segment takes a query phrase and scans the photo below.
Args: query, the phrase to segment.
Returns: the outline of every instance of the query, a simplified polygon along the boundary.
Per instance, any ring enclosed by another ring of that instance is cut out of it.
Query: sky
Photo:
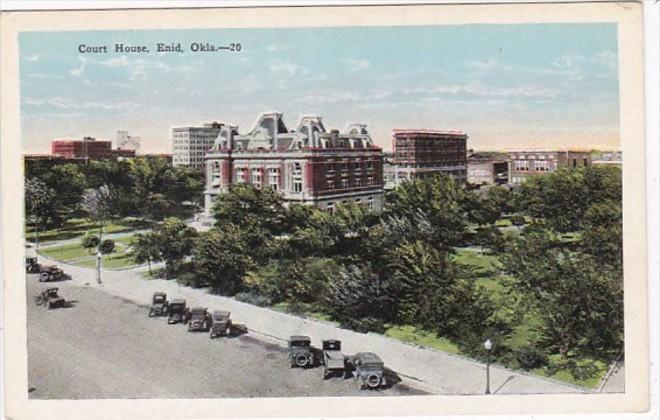
[[[114,140],[118,129],[142,138],[141,153],[171,153],[171,127],[217,121],[238,124],[240,133],[250,130],[261,112],[277,110],[283,113],[287,126],[294,129],[301,115],[322,115],[326,128],[344,129],[349,122],[366,122],[374,142],[389,151],[393,128],[419,128],[463,131],[468,134],[468,148],[479,150],[503,150],[521,148],[584,148],[619,149],[619,92],[616,23],[574,24],[459,25],[399,27],[362,27],[54,32],[23,32],[19,36],[21,113],[23,148],[26,153],[47,153],[54,138],[81,138],[85,136]],[[222,45],[240,42],[242,51],[192,52],[191,43]],[[114,52],[115,43],[147,46],[149,53]],[[157,53],[156,43],[180,43],[184,52]],[[107,46],[108,53],[79,53],[79,45]]]

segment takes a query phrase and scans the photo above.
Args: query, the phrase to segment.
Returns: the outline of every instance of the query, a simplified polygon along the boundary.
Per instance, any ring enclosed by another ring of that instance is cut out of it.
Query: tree
[[[520,230],[520,227],[525,225],[526,221],[525,222],[525,217],[519,214],[515,214],[510,217],[511,224]]]
[[[256,268],[256,264],[251,255],[246,237],[242,233],[240,227],[233,224],[227,224],[221,232],[214,229],[202,234],[193,250],[193,264],[196,275],[204,282],[209,283],[216,292],[232,295],[243,289],[243,279],[247,272]]]
[[[351,265],[341,268],[339,274],[328,286],[328,292],[326,296],[325,303],[333,319],[339,321],[343,327],[353,328],[361,331],[370,330],[382,332],[383,314],[386,314],[389,307],[387,289],[388,285],[382,282],[378,275],[372,271],[369,263],[358,265]]]
[[[90,219],[98,223],[99,229],[99,243],[102,242],[102,232],[104,224],[110,216],[114,215],[114,207],[113,209],[114,200],[109,188],[105,185],[103,185],[96,189],[88,189],[83,193],[82,202],[82,207]]]
[[[215,201],[212,211],[216,227],[220,229],[225,225],[230,223],[239,226],[248,231],[256,232],[260,231],[269,235],[276,235],[282,232],[285,213],[282,196],[276,191],[269,188],[258,189],[246,184],[237,184],[230,187],[229,191],[218,196]]]
[[[623,282],[618,272],[604,269],[591,255],[573,251],[562,242],[559,235],[539,225],[530,225],[521,237],[512,241],[508,254],[503,258],[506,270],[512,276],[515,287],[524,293],[542,320],[543,345],[567,359],[577,352],[588,355],[601,356],[619,352],[622,347],[623,329]]]
[[[132,245],[133,247],[133,257],[136,263],[140,264],[147,263],[148,265],[149,274],[152,274],[151,264],[162,261],[162,257],[159,251],[158,240],[159,240],[156,234],[152,232],[142,234],[136,234],[136,237]]]
[[[82,246],[88,250],[88,253],[91,253],[91,249],[95,248],[99,246],[99,239],[97,236],[93,235],[86,235],[85,237],[84,235],[82,242]]]
[[[55,194],[53,190],[47,186],[44,182],[36,178],[28,178],[25,182],[25,206],[27,218],[32,220],[35,225],[36,239],[36,247],[38,253],[39,239],[39,231],[47,224],[48,220],[57,217],[54,210],[53,203]]]
[[[193,228],[187,226],[184,222],[177,218],[171,217],[165,219],[154,231],[156,243],[156,248],[165,263],[165,268],[168,274],[172,275],[178,272],[182,260],[192,252],[193,246],[197,233]]]
[[[411,219],[420,215],[427,219],[433,230],[432,245],[445,254],[452,252],[453,246],[457,245],[463,237],[466,226],[466,216],[470,208],[473,198],[463,185],[446,176],[436,176],[432,178],[423,180],[417,179],[404,183],[392,193],[384,216],[392,216]]]
[[[623,261],[622,220],[622,214],[621,203],[611,200],[594,204],[586,211],[583,223],[584,227],[581,238],[580,244],[582,251],[593,256],[598,263],[602,265],[612,267],[616,271],[621,272]]]
[[[115,248],[115,243],[114,241],[110,239],[105,239],[99,246],[99,250],[104,254],[109,254],[113,252]]]

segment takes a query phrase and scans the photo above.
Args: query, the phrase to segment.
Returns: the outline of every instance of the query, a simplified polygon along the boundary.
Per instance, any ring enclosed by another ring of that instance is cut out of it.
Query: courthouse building
[[[233,184],[249,184],[257,188],[271,188],[280,192],[287,203],[313,204],[331,213],[338,204],[350,202],[358,203],[375,212],[383,211],[383,151],[374,145],[365,124],[350,124],[345,131],[326,130],[320,116],[303,116],[294,130],[288,130],[279,111],[261,114],[252,131],[240,135],[237,126],[223,125],[211,150],[205,156],[206,170],[205,211],[209,217],[214,198]]]
[[[394,129],[393,134],[393,151],[394,155],[393,166],[393,181],[396,186],[404,181],[419,178],[426,178],[438,174],[444,174],[461,181],[467,181],[467,135],[461,131],[448,131],[417,129]]]
[[[544,175],[552,172],[560,168],[576,168],[586,166],[590,166],[592,161],[590,151],[578,150],[547,150],[541,151],[523,150],[509,152],[509,157],[511,161],[511,184],[520,184],[527,178],[534,175]]]
[[[196,169],[204,169],[204,155],[212,148],[217,137],[224,124],[215,122],[205,123],[201,126],[184,126],[172,128],[172,134],[173,166],[187,166]]]

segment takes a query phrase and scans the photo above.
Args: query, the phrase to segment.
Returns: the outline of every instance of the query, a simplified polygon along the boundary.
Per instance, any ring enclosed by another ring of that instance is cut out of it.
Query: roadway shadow
[[[511,375],[507,377],[507,378],[503,383],[492,392],[493,394],[497,394],[504,386],[514,379],[515,379],[515,376]]]
[[[77,300],[66,300],[64,304],[63,304],[61,308],[66,309],[75,307],[76,305],[79,301]]]
[[[239,337],[248,333],[248,329],[246,325],[242,324],[232,324],[230,328],[230,331],[227,337],[228,338],[234,338]]]

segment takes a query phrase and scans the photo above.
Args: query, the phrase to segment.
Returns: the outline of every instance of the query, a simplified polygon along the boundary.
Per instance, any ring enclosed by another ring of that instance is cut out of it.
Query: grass
[[[64,226],[60,228],[39,231],[39,241],[46,242],[78,238],[90,234],[98,235],[98,224],[87,219],[81,218],[74,218],[65,222]],[[130,218],[108,221],[103,228],[103,234],[111,233],[126,232],[146,227],[148,224],[138,219]],[[33,241],[37,238],[34,226],[25,226],[25,232],[26,240]]]
[[[333,322],[329,315],[326,314],[313,307],[313,305],[305,304],[301,304],[297,305],[303,310],[301,311],[294,311],[289,302],[279,302],[270,308],[281,312],[297,314],[298,315],[302,315],[308,318],[314,319],[327,322]]]
[[[410,325],[405,325],[401,326],[397,325],[395,326],[391,326],[385,331],[385,336],[399,340],[408,343],[422,346],[454,354],[461,354],[461,353],[457,346],[449,340],[443,337],[438,336],[436,333],[426,331]]]
[[[74,265],[85,267],[96,267],[96,260],[94,250],[91,254],[87,249],[83,248],[81,242],[75,242],[57,246],[44,248],[40,249],[40,253],[47,257],[68,263]],[[116,241],[113,253],[103,256],[102,259],[103,268],[112,269],[117,269],[124,268],[136,265],[131,252],[126,253],[128,246],[124,241],[129,241],[129,236],[123,241]]]
[[[454,262],[473,271],[477,277],[485,277],[497,274],[502,268],[501,264],[497,256],[485,253],[481,253],[476,250],[464,248],[459,248],[453,256]]]

